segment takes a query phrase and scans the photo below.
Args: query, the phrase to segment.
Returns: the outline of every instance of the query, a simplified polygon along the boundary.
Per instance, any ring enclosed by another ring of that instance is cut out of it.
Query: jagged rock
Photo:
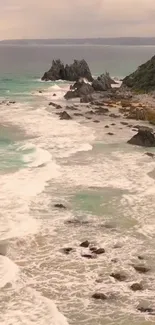
[[[131,285],[130,288],[132,291],[142,291],[143,289],[143,288],[142,284],[138,283],[135,283]]]
[[[133,90],[143,93],[153,91],[155,90],[155,56],[153,56],[150,60],[143,64],[134,72],[125,78],[124,77],[122,86],[126,86],[132,89]]]
[[[66,209],[66,207],[62,204],[55,204],[54,207],[57,208],[62,209]]]
[[[62,108],[61,105],[57,104],[53,102],[51,102],[50,101],[49,106],[52,106],[56,108],[57,109],[61,109]]]
[[[91,243],[87,240],[83,242],[80,244],[81,247],[88,248],[90,244]]]
[[[109,275],[118,281],[125,281],[127,279],[126,276],[126,275],[119,273],[111,273],[113,274]]]
[[[109,112],[109,109],[102,106],[98,107],[96,107],[95,110],[96,110],[96,114],[102,115],[103,114],[104,115]]]
[[[107,296],[105,294],[101,293],[96,293],[92,295],[93,300],[94,299],[101,300],[106,300],[107,298]]]
[[[80,82],[76,83],[77,84],[77,88],[74,89],[76,90],[70,90],[65,94],[64,98],[67,100],[74,98],[82,98],[84,97],[92,94],[94,90],[90,84],[89,83],[85,83],[82,79]]]
[[[146,273],[150,271],[150,268],[147,267],[143,265],[133,265],[134,268],[137,272],[142,273]]]
[[[138,133],[131,138],[128,142],[129,144],[141,146],[148,147],[155,147],[155,137],[153,133],[149,130],[144,128],[140,128],[138,131]]]
[[[63,120],[71,120],[72,118],[66,111],[62,111],[64,112],[60,113],[60,119]]]
[[[93,87],[95,91],[106,91],[110,89],[111,89],[111,84],[115,82],[113,81],[112,80],[109,75],[109,73],[105,73],[107,74],[103,74],[97,78],[97,79],[92,82],[92,87]]]
[[[73,81],[77,81],[80,77],[85,78],[89,81],[92,81],[93,79],[88,65],[86,61],[84,60],[74,60],[73,64],[69,65],[68,64],[64,66],[64,64],[59,60],[53,60],[52,65],[52,66],[49,71],[45,72],[44,77],[43,75],[42,80],[47,81],[51,80],[52,81],[61,79],[64,80]]]

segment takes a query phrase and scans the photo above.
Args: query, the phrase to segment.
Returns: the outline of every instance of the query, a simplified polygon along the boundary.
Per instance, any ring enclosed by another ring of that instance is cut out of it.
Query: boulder
[[[71,120],[72,118],[66,111],[62,111],[64,112],[60,113],[60,120]]]
[[[91,243],[87,240],[83,242],[80,244],[81,247],[88,248],[90,244]]]
[[[52,81],[61,79],[62,80],[72,81],[76,81],[80,78],[86,78],[89,82],[93,81],[93,79],[88,65],[86,61],[84,60],[74,60],[73,64],[69,65],[65,65],[59,60],[53,60],[52,65],[52,66],[49,71],[45,72],[45,73],[42,78],[42,80],[47,81],[51,80]]]
[[[146,147],[155,147],[155,137],[153,133],[149,130],[144,128],[139,128],[138,133],[131,138],[128,142],[129,144],[141,146]]]
[[[152,307],[147,306],[147,303],[145,307],[145,305],[143,306],[139,306],[138,305],[137,310],[143,313],[153,314],[154,316],[155,312],[155,309],[151,308]]]
[[[57,104],[53,102],[51,102],[50,101],[49,106],[52,106],[56,108],[57,109],[61,109],[62,108],[61,105]]]
[[[124,77],[122,85],[127,87],[140,93],[143,93],[153,91],[155,90],[155,56],[153,56],[150,60],[143,64],[134,72],[125,78]]]

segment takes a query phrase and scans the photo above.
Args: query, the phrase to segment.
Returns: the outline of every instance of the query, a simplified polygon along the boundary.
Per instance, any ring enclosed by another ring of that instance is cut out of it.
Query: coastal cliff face
[[[134,72],[128,76],[124,78],[123,82],[123,86],[126,86],[135,91],[142,93],[148,92],[155,91],[155,56],[153,56],[150,60],[143,64]]]

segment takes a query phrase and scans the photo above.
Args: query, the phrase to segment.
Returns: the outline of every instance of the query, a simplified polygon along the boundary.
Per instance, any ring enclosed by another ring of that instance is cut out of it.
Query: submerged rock
[[[72,118],[66,111],[62,111],[64,112],[60,113],[60,120],[71,120]]]
[[[57,208],[62,209],[66,209],[66,207],[62,204],[55,204],[54,207]]]
[[[129,144],[141,146],[148,147],[155,147],[155,137],[153,133],[149,130],[144,128],[140,128],[138,131],[138,133],[131,138],[128,142]]]
[[[82,254],[81,256],[88,259],[95,259],[97,256],[94,254]]]
[[[94,299],[99,300],[107,300],[107,296],[103,293],[100,293],[98,292],[92,295],[93,300]]]
[[[134,268],[137,272],[142,273],[146,273],[150,271],[150,268],[149,268],[144,265],[133,265]]]
[[[148,152],[146,152],[145,155],[150,156],[148,157],[154,158],[155,156],[155,154]]]
[[[126,275],[119,273],[113,273],[109,275],[118,281],[125,281],[127,279]]]
[[[69,255],[70,252],[73,251],[73,248],[69,247],[65,248],[62,249],[63,253],[66,253],[64,254]]]
[[[143,288],[142,284],[138,283],[135,283],[131,285],[130,288],[132,291],[142,291],[143,289]]]
[[[52,81],[61,79],[62,80],[73,81],[77,81],[80,77],[85,78],[89,81],[92,81],[93,79],[88,65],[86,61],[84,60],[74,60],[73,64],[69,65],[65,65],[60,61],[62,60],[53,60],[51,68],[43,75],[42,80],[47,81],[51,80]]]

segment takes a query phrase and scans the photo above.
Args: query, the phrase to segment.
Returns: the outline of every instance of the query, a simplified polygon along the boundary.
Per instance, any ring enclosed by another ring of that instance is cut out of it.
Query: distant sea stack
[[[147,93],[153,91],[155,91],[155,56],[153,56],[150,60],[140,66],[136,71],[125,78],[124,77],[123,84],[123,85],[129,87],[130,89],[140,93]]]
[[[79,80],[79,78],[85,78],[90,82],[94,81],[89,68],[89,67],[86,61],[84,60],[74,60],[74,62],[70,65],[66,64],[65,66],[61,61],[62,60],[53,60],[52,65],[49,71],[45,72],[45,73],[42,78],[43,81],[48,81],[65,80],[74,82]]]

